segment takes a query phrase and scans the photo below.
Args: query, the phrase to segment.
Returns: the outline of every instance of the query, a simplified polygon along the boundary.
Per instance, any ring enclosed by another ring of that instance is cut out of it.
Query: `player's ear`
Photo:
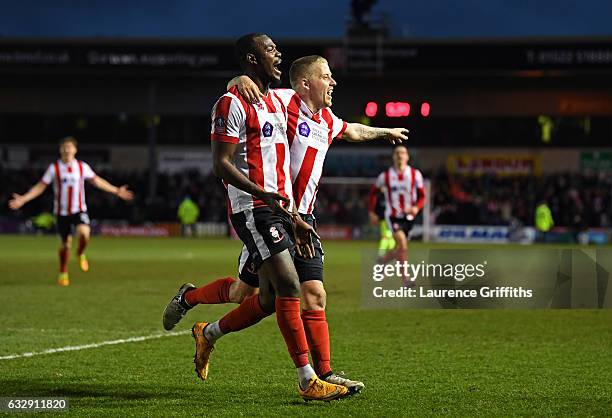
[[[256,65],[257,63],[257,59],[255,55],[256,54],[251,53],[247,53],[246,58],[248,63]]]
[[[306,89],[308,89],[310,88],[310,84],[308,79],[304,78],[302,78],[300,82],[301,86]]]

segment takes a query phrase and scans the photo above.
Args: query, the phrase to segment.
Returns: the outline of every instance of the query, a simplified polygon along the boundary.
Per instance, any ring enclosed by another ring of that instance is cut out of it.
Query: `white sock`
[[[302,389],[305,390],[308,386],[308,384],[310,380],[313,376],[317,376],[314,370],[311,366],[310,364],[305,365],[305,366],[297,368],[299,384]]]
[[[216,322],[211,323],[205,327],[204,332],[204,337],[211,343],[213,343],[222,336],[225,334],[220,330],[219,321],[214,321]]]

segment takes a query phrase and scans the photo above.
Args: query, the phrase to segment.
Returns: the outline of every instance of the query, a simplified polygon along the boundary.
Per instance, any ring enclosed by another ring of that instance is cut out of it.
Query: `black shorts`
[[[251,256],[249,263],[249,267],[252,271],[257,272],[264,261],[274,255],[286,250],[294,251],[293,231],[291,219],[284,214],[275,212],[267,206],[250,210],[246,210],[235,214],[230,215],[231,222],[237,234]]]
[[[409,234],[413,226],[414,222],[413,220],[409,220],[405,218],[388,217],[386,220],[390,230],[394,233],[400,230],[404,232],[407,238],[409,237]]]
[[[315,256],[310,259],[301,257],[296,254],[294,256],[294,263],[299,279],[300,283],[311,280],[316,280],[323,281],[323,274],[324,252],[320,240],[314,237],[313,242],[315,249]],[[246,247],[244,245],[239,258],[239,276],[240,280],[253,287],[259,287],[259,280],[257,272],[253,263],[253,258]],[[313,215],[301,215],[302,219],[312,226],[316,229],[316,220]]]
[[[87,212],[80,212],[75,214],[64,216],[57,216],[57,230],[62,240],[62,241],[66,241],[68,236],[72,235],[74,227],[81,224],[90,225],[90,220]]]

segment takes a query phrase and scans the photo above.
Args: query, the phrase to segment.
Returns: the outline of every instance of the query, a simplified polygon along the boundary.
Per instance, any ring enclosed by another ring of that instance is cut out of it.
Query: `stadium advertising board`
[[[155,224],[138,226],[118,224],[108,224],[106,223],[99,226],[96,233],[103,236],[126,237],[163,237],[176,236],[180,235],[180,224]]]
[[[581,170],[594,170],[599,171],[612,172],[612,151],[583,151],[580,156],[580,166]]]
[[[531,155],[474,155],[465,154],[461,155],[449,155],[447,158],[447,169],[451,174],[470,175],[477,175],[490,174],[510,176],[515,175],[540,175],[541,171],[541,161],[539,156]]]
[[[502,244],[510,242],[515,242],[527,244],[535,241],[535,229],[530,227],[519,228],[514,230],[506,226],[488,226],[466,225],[439,225],[433,227],[431,237],[432,241],[437,242],[462,243],[491,243]]]

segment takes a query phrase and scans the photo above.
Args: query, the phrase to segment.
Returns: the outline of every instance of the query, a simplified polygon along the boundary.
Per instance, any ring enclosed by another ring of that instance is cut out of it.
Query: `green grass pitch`
[[[332,367],[366,383],[362,394],[331,404],[303,403],[297,393],[295,373],[273,316],[253,328],[222,338],[213,353],[209,381],[198,381],[192,367],[193,342],[189,334],[90,349],[0,361],[0,396],[58,396],[70,398],[70,416],[417,416],[429,415],[550,416],[603,416],[612,414],[612,311],[576,310],[505,311],[501,310],[362,310],[360,296],[360,251],[376,246],[373,242],[326,243],[326,286],[328,290],[328,315],[332,338]],[[79,272],[73,255],[70,266],[72,285],[64,289],[55,284],[57,264],[57,238],[4,236],[0,240],[0,356],[161,333],[161,311],[181,283],[189,281],[202,285],[213,278],[234,275],[240,244],[227,240],[94,238],[88,253],[92,269],[86,274]],[[195,320],[215,320],[232,306],[198,306],[177,326],[187,331]]]

